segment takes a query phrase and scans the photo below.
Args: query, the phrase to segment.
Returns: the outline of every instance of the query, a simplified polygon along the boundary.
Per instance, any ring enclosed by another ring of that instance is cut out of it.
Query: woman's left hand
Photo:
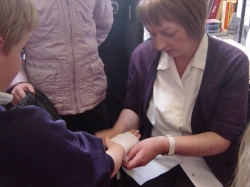
[[[225,138],[214,132],[205,132],[200,134],[192,135],[180,136],[174,137],[175,141],[175,154],[185,156],[209,156],[218,154],[222,153],[227,150],[231,143],[231,141]],[[123,163],[124,167],[129,170],[139,166],[144,166],[147,164],[159,154],[166,153],[169,151],[169,139],[164,136],[158,136],[143,140],[134,146],[131,150],[126,156],[131,160],[127,163]]]
[[[160,137],[154,137],[146,139],[141,141],[133,147],[127,155],[130,161],[128,162],[123,162],[123,166],[127,169],[129,170],[135,168],[135,167],[144,166],[150,162],[152,160],[159,154],[165,152],[163,151],[167,150],[168,139],[162,136],[158,136]],[[166,148],[162,146],[166,145]]]

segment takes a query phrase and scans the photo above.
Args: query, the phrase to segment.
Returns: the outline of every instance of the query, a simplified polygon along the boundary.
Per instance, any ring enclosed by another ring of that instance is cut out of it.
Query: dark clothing
[[[114,21],[111,29],[106,39],[99,47],[99,52],[100,56],[109,56],[115,53],[120,53],[121,49],[125,49],[124,48],[126,33],[126,28],[128,23],[129,5],[129,1],[123,0],[114,0],[116,1],[111,1],[112,3],[113,11],[113,15]],[[108,47],[108,48],[105,47],[109,46]]]
[[[177,165],[169,171],[162,174],[157,177],[146,182],[142,185],[141,184],[141,187],[191,187],[195,187],[180,165]],[[128,175],[123,171],[122,173],[123,179],[123,187],[140,187],[138,183],[131,177]]]
[[[50,115],[44,110],[35,106],[26,106],[12,109],[7,111],[0,105],[0,187],[46,187],[70,187],[108,187],[110,184],[110,177],[114,167],[113,159],[106,153],[103,145],[102,140],[89,134],[82,132],[72,132],[66,129],[65,122],[62,120],[53,121]]]
[[[119,110],[123,105],[119,106],[119,99],[123,99],[126,93],[127,77],[129,60],[132,52],[143,40],[143,27],[141,23],[139,23],[136,17],[135,11],[138,0],[112,0],[114,22],[106,40],[99,46],[99,54],[104,64],[105,73],[107,77],[108,87],[106,93],[105,105],[106,105],[110,122],[113,124],[118,119]],[[117,95],[120,95],[118,100]]]
[[[113,14],[114,21],[111,29],[106,39],[99,47],[99,53],[101,57],[110,56],[114,54],[121,54],[122,51],[125,51],[128,58],[130,58],[131,55],[133,50],[143,41],[143,26],[138,20],[136,16],[136,7],[138,3],[138,0],[112,0]]]
[[[28,90],[26,93],[26,96],[19,102],[17,106],[14,107],[26,106],[31,105],[38,106],[43,109],[47,111],[51,116],[54,121],[59,120],[60,118],[60,116],[58,112],[54,106],[51,102],[47,97],[47,96],[40,91],[35,89],[35,94],[34,94]]]
[[[79,131],[84,131],[89,133],[93,135],[95,132],[110,128],[107,112],[104,102],[102,100],[96,107],[91,110],[86,111],[83,113],[72,115],[65,115],[61,116],[62,119],[66,121],[66,128],[74,132]]]
[[[212,131],[231,141],[230,147],[223,153],[212,156],[203,157],[214,174],[222,184],[226,186],[232,178],[237,157],[237,147],[241,136],[247,122],[248,83],[249,69],[249,62],[248,58],[241,50],[215,38],[208,36],[208,53],[204,72],[201,84],[192,113],[191,122],[191,126],[193,134],[197,134]],[[131,58],[129,71],[128,88],[124,103],[124,107],[133,111],[140,116],[142,124],[140,130],[143,139],[149,137],[151,133],[152,125],[146,115],[149,104],[152,94],[154,81],[156,77],[158,64],[160,56],[160,52],[153,48],[151,41],[147,41],[138,46],[133,53]]]
[[[121,81],[120,76],[122,72],[121,71],[121,65],[120,63],[123,58],[126,58],[123,53],[118,53],[111,56],[109,56],[101,57],[103,61],[104,65],[104,70],[107,78],[108,86],[106,92],[106,97],[104,101],[107,110],[110,123],[111,126],[115,123],[119,115],[117,103],[117,94],[121,95],[123,98],[125,94],[125,90],[123,86],[122,90],[119,90],[119,83],[121,89]]]
[[[84,131],[88,133],[93,134],[98,131],[110,128],[110,127],[107,115],[107,111],[105,105],[103,101],[99,103],[96,107],[91,110],[86,111],[86,112],[73,115],[66,115],[60,116],[56,109],[48,98],[39,90],[35,90],[35,95],[29,91],[26,92],[26,96],[25,97],[17,106],[17,107],[21,106],[25,106],[32,105],[38,106],[47,111],[51,116],[54,121],[59,119],[63,119],[66,123],[66,128],[74,132],[79,131]]]

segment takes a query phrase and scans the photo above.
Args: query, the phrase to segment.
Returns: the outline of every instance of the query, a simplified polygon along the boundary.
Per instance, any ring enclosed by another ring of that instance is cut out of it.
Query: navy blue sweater
[[[35,106],[28,106],[12,109],[7,111],[0,105],[0,187],[7,187],[82,187],[108,187],[110,184],[110,177],[114,167],[113,159],[106,153],[103,145],[102,140],[89,134],[82,132],[72,132],[67,130],[63,120],[53,121],[49,114],[44,110]]]

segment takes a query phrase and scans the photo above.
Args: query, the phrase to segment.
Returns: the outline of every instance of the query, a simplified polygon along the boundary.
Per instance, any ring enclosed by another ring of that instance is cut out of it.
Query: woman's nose
[[[156,37],[154,41],[156,49],[159,50],[159,51],[164,49],[166,45],[165,41],[160,37]]]

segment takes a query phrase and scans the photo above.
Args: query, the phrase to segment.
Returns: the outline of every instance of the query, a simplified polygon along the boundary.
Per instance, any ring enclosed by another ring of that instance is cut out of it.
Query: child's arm
[[[118,171],[122,163],[122,161],[124,157],[125,153],[125,149],[119,144],[111,141],[109,138],[106,138],[105,141],[105,143],[108,148],[109,149],[105,152],[113,158],[114,162],[114,169],[112,174],[111,177],[112,179]]]

